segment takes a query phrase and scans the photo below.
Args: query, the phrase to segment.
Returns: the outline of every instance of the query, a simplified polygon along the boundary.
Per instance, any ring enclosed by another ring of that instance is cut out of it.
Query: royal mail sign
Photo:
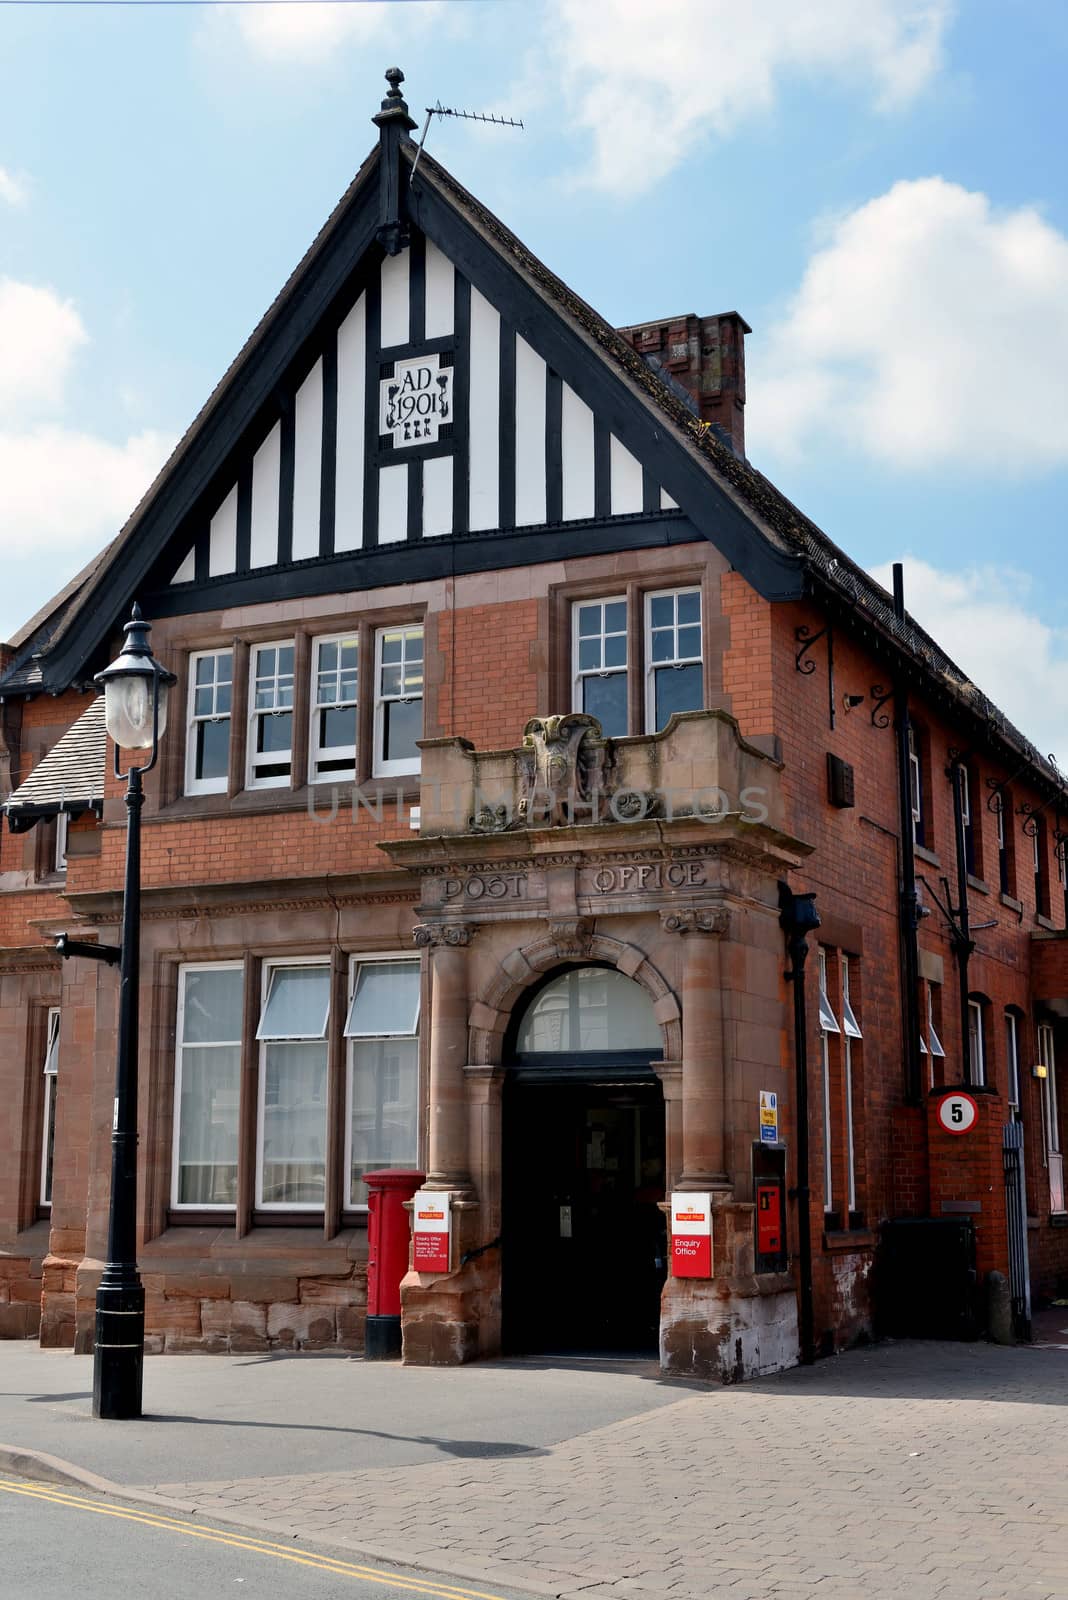
[[[450,1267],[450,1200],[450,1194],[420,1189],[413,1198],[412,1207],[412,1227],[413,1237],[412,1266],[415,1271],[434,1273],[447,1273]]]
[[[453,421],[453,367],[442,367],[438,353],[420,358],[396,361],[394,376],[380,380],[380,434],[392,436],[394,448],[436,442],[440,428]]]
[[[674,1277],[712,1278],[713,1273],[711,1210],[711,1197],[709,1193],[674,1192],[671,1196],[671,1270]]]

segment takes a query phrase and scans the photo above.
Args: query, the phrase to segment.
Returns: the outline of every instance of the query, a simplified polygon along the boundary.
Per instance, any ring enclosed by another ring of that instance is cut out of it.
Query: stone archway
[[[502,1066],[503,1040],[515,1005],[542,973],[561,963],[591,961],[605,963],[640,985],[649,996],[662,1034],[664,1062],[676,1062],[682,1054],[681,1015],[677,998],[661,973],[637,946],[590,931],[582,922],[550,923],[550,933],[514,951],[501,962],[470,1010],[470,1064],[481,1068]]]

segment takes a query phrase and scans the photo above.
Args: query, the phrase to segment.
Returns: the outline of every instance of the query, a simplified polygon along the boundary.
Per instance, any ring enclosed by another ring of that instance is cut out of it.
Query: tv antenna
[[[432,118],[436,115],[443,118],[451,117],[463,120],[471,120],[502,127],[524,129],[523,121],[493,114],[475,113],[462,109],[442,106],[440,98],[434,106],[426,108],[426,117],[410,176],[414,178],[427,136]]]

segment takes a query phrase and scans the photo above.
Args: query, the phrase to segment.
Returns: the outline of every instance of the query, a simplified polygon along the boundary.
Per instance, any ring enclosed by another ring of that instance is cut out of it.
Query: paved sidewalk
[[[1068,1333],[1055,1328],[1040,1349],[918,1344],[881,1347],[739,1388],[709,1389],[661,1383],[652,1368],[498,1363],[439,1373],[309,1358],[253,1364],[245,1358],[162,1358],[146,1365],[146,1388],[200,1382],[199,1423],[91,1424],[83,1400],[55,1399],[55,1377],[85,1366],[81,1359],[33,1352],[28,1360],[54,1387],[50,1398],[0,1396],[0,1438],[87,1463],[98,1438],[115,1433],[136,1468],[164,1443],[171,1471],[138,1479],[144,1488],[196,1506],[201,1513],[484,1581],[584,1600],[868,1600],[1013,1600],[1068,1596],[1068,1347]],[[321,1388],[352,1398],[345,1414],[309,1444],[311,1395]],[[232,1445],[231,1434],[256,1432],[244,1415],[258,1394],[271,1419],[256,1434],[255,1466],[236,1475],[229,1466],[249,1449]],[[361,1428],[368,1405],[387,1420],[385,1428]],[[281,1392],[293,1391],[295,1412],[283,1423]],[[0,1377],[10,1377],[7,1351],[0,1346]]]

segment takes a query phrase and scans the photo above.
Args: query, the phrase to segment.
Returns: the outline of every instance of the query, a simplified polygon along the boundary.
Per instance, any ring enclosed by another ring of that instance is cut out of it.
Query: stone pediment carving
[[[611,748],[596,717],[583,713],[570,713],[531,718],[525,726],[519,761],[523,789],[516,809],[519,826],[560,826],[575,822],[578,811],[591,809],[595,797],[608,796],[612,769]]]

